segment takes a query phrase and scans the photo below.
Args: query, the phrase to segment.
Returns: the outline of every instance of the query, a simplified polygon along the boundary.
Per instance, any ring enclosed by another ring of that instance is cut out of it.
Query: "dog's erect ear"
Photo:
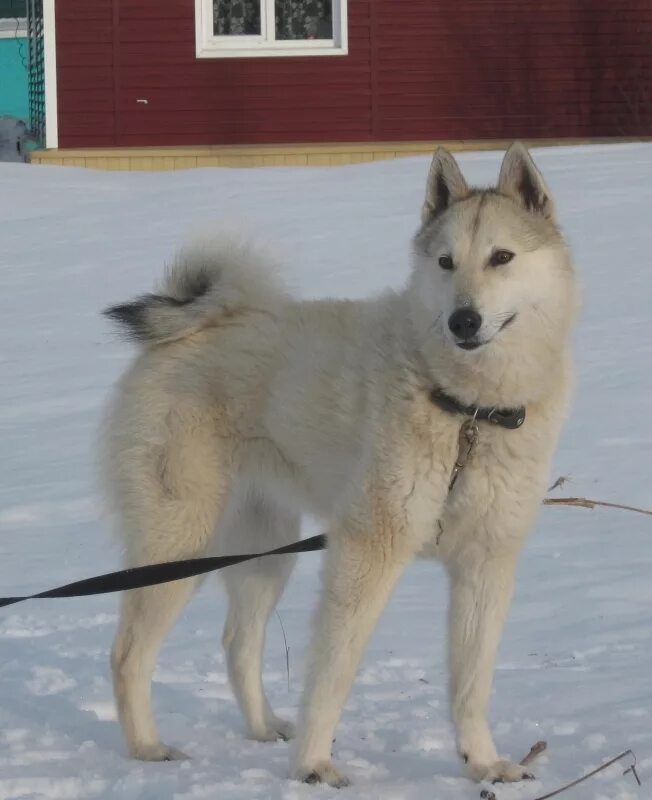
[[[525,146],[519,142],[515,142],[510,146],[505,155],[502,163],[497,187],[499,192],[513,198],[528,211],[552,219],[555,215],[554,203],[542,176]]]
[[[442,212],[454,202],[466,196],[469,192],[469,188],[454,157],[444,148],[439,147],[434,154],[428,175],[425,200],[422,209],[421,217],[423,225]]]

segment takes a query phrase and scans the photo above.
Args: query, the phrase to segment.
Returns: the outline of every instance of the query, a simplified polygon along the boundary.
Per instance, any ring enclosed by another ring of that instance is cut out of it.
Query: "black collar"
[[[483,407],[465,406],[457,400],[438,389],[433,389],[430,394],[431,401],[440,408],[448,413],[461,415],[492,423],[511,430],[521,427],[525,419],[526,410],[523,406],[512,409],[503,409]]]

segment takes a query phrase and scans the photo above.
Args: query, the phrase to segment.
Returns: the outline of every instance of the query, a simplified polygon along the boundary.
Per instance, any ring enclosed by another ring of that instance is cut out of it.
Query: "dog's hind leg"
[[[162,761],[183,759],[187,756],[181,751],[163,744],[160,740],[151,705],[151,680],[160,648],[166,636],[186,604],[197,584],[197,579],[189,579],[159,586],[127,592],[122,602],[119,628],[112,651],[112,663],[114,694],[120,721],[130,755],[134,758],[149,761]]]
[[[187,432],[181,437],[173,437],[163,452],[126,452],[122,477],[128,488],[119,495],[128,556],[128,566],[202,556],[213,537],[216,523],[224,501],[224,490],[220,491],[220,471],[217,467],[216,444],[206,432]],[[184,758],[184,753],[161,743],[151,707],[151,679],[162,643],[198,584],[199,579],[193,578],[126,592],[123,596],[119,625],[112,652],[113,683],[118,714],[129,752],[133,757],[144,760],[158,761]],[[137,457],[143,468],[133,467]]]
[[[246,723],[248,737],[262,741],[293,738],[295,726],[275,716],[265,694],[262,681],[262,663],[267,623],[283,591],[295,561],[295,556],[271,556],[228,568],[222,574],[229,598],[229,609],[223,636],[230,681]],[[228,523],[227,530],[220,532],[220,552],[254,552],[278,547],[296,541],[299,537],[299,516],[284,510],[250,490]]]

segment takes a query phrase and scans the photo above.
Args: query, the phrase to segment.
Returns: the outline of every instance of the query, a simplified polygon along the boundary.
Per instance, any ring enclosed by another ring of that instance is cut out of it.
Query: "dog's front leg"
[[[323,590],[314,631],[311,656],[300,714],[292,775],[303,782],[325,782],[337,787],[348,785],[348,779],[333,766],[331,756],[333,736],[366,644],[399,576],[411,557],[403,541],[399,549],[396,542],[401,536],[395,532],[383,531],[372,535],[359,531],[340,531],[329,536],[329,544]]]
[[[493,676],[495,657],[513,590],[516,555],[480,556],[476,553],[462,552],[449,567],[452,593],[449,612],[449,655],[451,710],[456,730],[458,751],[464,760],[470,775],[474,780],[515,781],[531,777],[522,766],[500,758],[497,754],[486,717]]]

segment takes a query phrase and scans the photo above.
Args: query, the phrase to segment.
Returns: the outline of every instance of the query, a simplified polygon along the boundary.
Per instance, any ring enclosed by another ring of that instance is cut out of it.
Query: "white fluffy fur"
[[[330,762],[334,732],[368,638],[403,569],[417,555],[441,559],[450,574],[449,650],[451,706],[459,750],[473,779],[520,780],[523,768],[498,757],[486,719],[495,654],[510,601],[517,557],[538,510],[567,403],[570,372],[569,338],[576,300],[574,277],[567,250],[552,216],[548,190],[526,151],[517,144],[507,153],[496,192],[471,193],[451,155],[437,152],[429,177],[422,227],[415,240],[414,270],[405,291],[360,302],[300,302],[287,297],[270,276],[274,267],[245,247],[213,245],[180,256],[162,291],[183,300],[189,271],[209,268],[210,290],[193,303],[173,308],[174,323],[163,317],[151,322],[157,343],[144,348],[118,387],[106,428],[107,480],[131,565],[216,553],[248,552],[275,547],[299,537],[299,514],[306,509],[327,519],[329,540],[322,597],[317,616],[291,771],[295,777],[342,785],[347,781]],[[182,753],[161,743],[150,707],[150,682],[160,644],[198,583],[194,579],[126,593],[113,654],[115,693],[122,727],[132,756],[156,760],[181,757]],[[293,559],[274,557],[224,571],[230,604],[224,638],[230,678],[253,739],[290,738],[293,726],[274,716],[261,685],[261,663],[265,626],[287,580]],[[507,407],[527,405],[526,424],[515,432],[481,422],[479,447],[449,497],[447,490],[463,418],[442,411],[428,399],[432,386],[440,386],[466,404]],[[480,349],[462,351],[445,324],[453,309],[471,303],[483,316]],[[487,267],[487,257],[496,246],[515,252],[513,262],[499,268]],[[442,252],[452,255],[456,269],[445,272],[437,263]],[[500,331],[501,324],[514,313],[514,322]]]

